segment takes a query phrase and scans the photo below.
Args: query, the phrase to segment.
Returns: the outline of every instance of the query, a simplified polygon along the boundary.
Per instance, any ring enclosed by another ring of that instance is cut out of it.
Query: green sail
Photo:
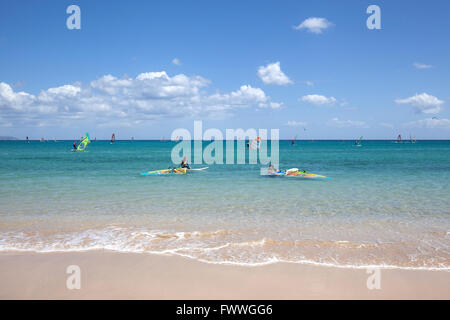
[[[81,141],[77,148],[77,151],[85,151],[85,150],[87,146],[90,142],[89,138],[89,134],[87,132],[85,138]]]

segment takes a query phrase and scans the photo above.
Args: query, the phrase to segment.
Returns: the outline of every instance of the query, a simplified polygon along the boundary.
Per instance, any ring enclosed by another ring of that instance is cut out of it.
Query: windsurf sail
[[[186,174],[187,170],[186,168],[171,168],[167,169],[159,170],[145,172],[140,174],[145,176],[148,175],[161,175],[180,174]]]
[[[292,169],[284,170],[280,170],[273,174],[269,174],[269,175],[274,176],[295,177],[299,178],[312,179],[330,179],[330,177],[328,177],[321,175],[316,174],[307,172],[302,170],[300,170],[297,168],[290,168]]]
[[[291,145],[295,145],[295,141],[297,140],[298,136],[297,134],[292,141],[291,144]]]
[[[85,136],[80,143],[77,148],[77,151],[85,151],[85,150],[87,146],[90,142],[89,138],[89,134],[87,132]]]
[[[356,140],[354,145],[357,146],[361,146],[361,141],[362,143],[363,136],[361,136],[359,140]]]
[[[259,136],[257,137],[251,141],[250,146],[249,144],[249,149],[259,149],[260,147],[261,142],[261,138]]]
[[[112,132],[111,143],[114,143],[115,141],[115,134],[113,133]]]

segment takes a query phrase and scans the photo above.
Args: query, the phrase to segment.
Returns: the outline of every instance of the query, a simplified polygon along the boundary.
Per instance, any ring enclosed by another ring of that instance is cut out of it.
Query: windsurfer
[[[268,168],[268,171],[267,171],[269,175],[271,175],[275,174],[278,170],[274,167],[272,163],[271,162]]]
[[[181,167],[182,168],[191,169],[187,161],[187,157],[185,156],[182,161],[180,165]]]

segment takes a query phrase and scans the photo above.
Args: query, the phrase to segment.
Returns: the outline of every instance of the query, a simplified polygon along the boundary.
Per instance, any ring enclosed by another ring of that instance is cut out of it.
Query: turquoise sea
[[[0,252],[13,251],[51,252],[60,251],[109,250],[147,254],[166,254],[179,255],[210,263],[253,265],[281,262],[308,263],[358,268],[372,265],[400,268],[435,269],[450,270],[450,141],[418,141],[414,143],[396,143],[392,141],[363,141],[363,147],[353,147],[353,141],[299,141],[293,147],[290,141],[280,141],[280,167],[286,169],[294,167],[333,178],[320,180],[260,176],[261,165],[210,165],[208,170],[180,175],[156,176],[140,176],[141,172],[172,167],[170,153],[176,142],[148,141],[93,141],[87,148],[88,152],[71,152],[73,141],[26,142],[22,141],[0,141]]]

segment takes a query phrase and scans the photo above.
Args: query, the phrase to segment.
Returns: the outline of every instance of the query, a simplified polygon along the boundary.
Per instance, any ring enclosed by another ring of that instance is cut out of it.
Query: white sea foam
[[[380,249],[380,243],[368,244],[354,243],[347,240],[325,241],[309,240],[283,241],[266,238],[242,241],[230,241],[230,238],[240,238],[235,235],[241,233],[228,230],[177,232],[123,228],[114,227],[48,235],[35,232],[28,233],[20,232],[8,232],[0,233],[0,252],[14,251],[47,253],[58,252],[77,252],[103,250],[127,253],[156,254],[163,255],[176,255],[212,264],[251,266],[258,266],[276,263],[295,263],[334,267],[363,269],[373,267],[389,269],[422,270],[450,270],[448,263],[448,251],[442,251],[443,259],[427,258],[428,251],[418,247],[415,252],[402,252],[403,257],[396,251],[396,258],[400,263],[396,264],[389,261],[389,255],[379,257],[376,264],[370,262],[366,250],[391,250],[391,243]],[[332,254],[337,250],[344,250],[351,255],[345,259],[338,258]],[[392,247],[397,251],[399,247]]]

